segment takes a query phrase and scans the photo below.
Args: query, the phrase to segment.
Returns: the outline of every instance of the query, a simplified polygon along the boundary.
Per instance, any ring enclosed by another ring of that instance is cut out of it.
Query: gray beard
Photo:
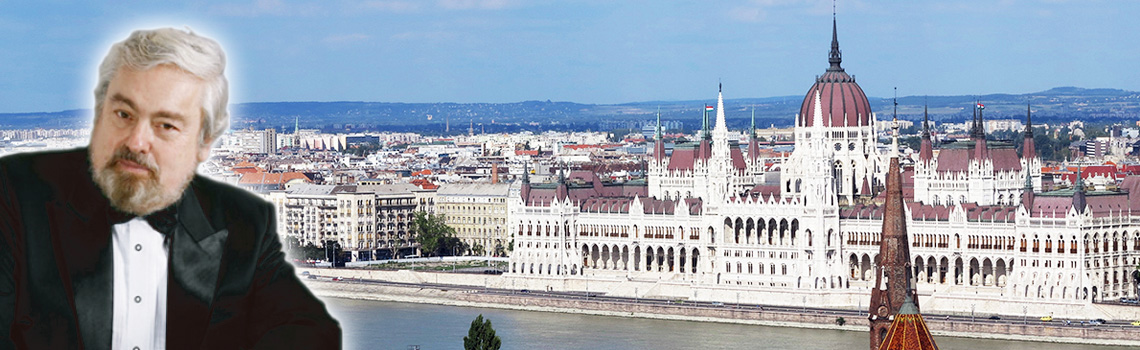
[[[108,199],[113,207],[123,212],[141,216],[147,215],[167,207],[180,199],[183,192],[193,177],[193,172],[178,186],[170,191],[164,191],[159,181],[159,169],[150,162],[146,164],[152,171],[149,176],[137,176],[119,172],[114,169],[114,164],[124,150],[120,150],[100,169],[96,169],[92,163],[93,180]]]

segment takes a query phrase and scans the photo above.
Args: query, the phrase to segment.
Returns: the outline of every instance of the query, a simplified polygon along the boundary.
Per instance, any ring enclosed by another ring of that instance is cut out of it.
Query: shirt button
[[[135,248],[136,251],[141,251],[142,249],[142,248],[141,244],[136,244],[134,248]]]
[[[134,346],[132,350],[140,350],[140,348],[136,346],[135,348]]]
[[[134,299],[134,300],[136,303],[140,303],[141,301],[141,296],[136,296]]]

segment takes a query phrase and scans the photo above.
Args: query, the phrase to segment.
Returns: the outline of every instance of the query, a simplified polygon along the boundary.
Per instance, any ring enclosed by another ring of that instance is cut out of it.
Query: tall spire
[[[749,135],[751,139],[755,139],[756,137],[755,113],[755,107],[753,107],[751,113],[751,121],[749,129]]]
[[[835,14],[833,12],[833,36],[831,44],[831,48],[829,52],[829,60],[830,66],[828,71],[843,71],[841,64],[842,59],[841,56],[841,52],[839,49],[839,45],[837,37],[837,27]]]
[[[924,104],[924,114],[923,131],[921,139],[920,152],[919,156],[921,161],[930,161],[933,157],[933,148],[929,124],[928,107]]]
[[[1034,188],[1032,178],[1032,173],[1027,170],[1026,175],[1025,183],[1023,187],[1022,198],[1022,204],[1030,214],[1031,217],[1033,210],[1034,192]]]
[[[1076,176],[1076,183],[1074,192],[1073,197],[1073,207],[1076,209],[1077,213],[1083,213],[1087,204],[1084,185],[1082,177],[1081,170],[1079,164]]]
[[[1031,120],[1031,112],[1030,105],[1027,101],[1027,114],[1022,151],[1022,156],[1029,165],[1030,160],[1037,157],[1034,138],[1033,128]]]
[[[1027,101],[1027,114],[1026,125],[1025,129],[1024,134],[1026,138],[1031,138],[1034,136],[1033,134],[1031,118],[1031,107],[1030,102]]]
[[[892,147],[891,156],[897,158],[899,149],[898,148],[899,127],[897,115],[897,108],[898,104],[897,99],[897,87],[895,87],[894,90],[893,108],[892,131]]]
[[[971,138],[974,138],[977,133],[978,125],[978,116],[977,101],[976,104],[973,109],[973,117],[972,117],[970,133],[969,134]]]
[[[660,111],[660,107],[658,107],[656,125],[655,140],[661,140],[662,136],[661,116]]]
[[[723,96],[723,85],[718,83],[718,92],[716,118],[716,123],[713,128],[715,132],[727,134],[726,116],[725,115]]]
[[[529,196],[531,188],[530,180],[529,175],[529,160],[524,163],[524,170],[522,179],[522,183],[520,189],[520,195],[521,199],[524,204],[529,204]]]
[[[657,116],[657,126],[654,149],[654,158],[658,161],[662,161],[665,157],[665,149],[663,139],[663,134],[660,113],[660,108],[659,106]]]
[[[749,135],[748,155],[754,164],[758,158],[759,152],[759,140],[757,136],[755,122],[755,107],[753,107],[752,112],[751,124],[748,131]]]
[[[914,297],[914,285],[906,224],[905,207],[902,191],[902,179],[898,157],[892,157],[890,161],[887,177],[886,192],[881,233],[879,260],[875,275],[875,286],[872,290],[869,314],[870,328],[870,349],[878,349],[891,324],[890,316],[898,314],[907,297]],[[918,305],[918,300],[914,299],[916,310]]]
[[[700,138],[706,140],[711,138],[709,127],[709,123],[708,106],[703,104],[702,108],[703,112],[702,127]]]
[[[922,136],[925,138],[930,138],[930,131],[928,113],[928,105],[924,104],[924,115],[923,128],[923,132]]]

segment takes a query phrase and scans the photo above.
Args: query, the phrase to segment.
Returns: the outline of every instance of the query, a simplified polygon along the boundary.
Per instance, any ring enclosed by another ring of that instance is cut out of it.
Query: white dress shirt
[[[166,305],[168,253],[164,235],[155,230],[143,218],[137,217],[127,222],[113,226],[112,244],[113,254],[113,320],[112,349],[143,350],[165,349],[166,321]]]

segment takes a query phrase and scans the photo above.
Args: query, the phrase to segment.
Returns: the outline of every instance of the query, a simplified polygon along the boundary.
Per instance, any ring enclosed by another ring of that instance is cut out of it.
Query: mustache
[[[117,163],[121,161],[129,161],[137,164],[149,170],[153,174],[157,174],[159,170],[158,166],[152,157],[139,153],[131,152],[126,146],[121,148],[117,149],[108,162],[107,167],[109,168]]]

